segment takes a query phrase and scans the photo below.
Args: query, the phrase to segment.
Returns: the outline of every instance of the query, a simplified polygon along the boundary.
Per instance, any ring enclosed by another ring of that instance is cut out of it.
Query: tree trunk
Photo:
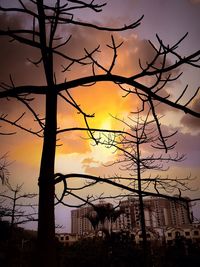
[[[139,144],[137,141],[137,175],[139,196],[139,200],[140,218],[141,227],[142,237],[143,252],[144,258],[143,257],[144,262],[144,266],[146,267],[149,266],[148,263],[148,252],[147,243],[146,226],[145,221],[144,206],[142,193],[141,176],[140,159],[140,155]]]
[[[39,183],[39,195],[38,234],[38,266],[42,267],[46,266],[51,267],[57,266],[56,261],[55,233],[55,226],[54,203],[54,193],[55,189],[54,184],[54,165],[55,161],[56,139],[56,133],[57,123],[56,119],[57,109],[57,99],[56,94],[54,94],[53,90],[49,90],[46,97],[46,121],[44,133],[43,148],[41,161]]]
[[[55,233],[54,194],[55,193],[54,178],[54,170],[56,146],[57,115],[57,94],[54,90],[53,71],[53,55],[52,48],[53,36],[48,37],[48,29],[46,29],[45,12],[45,8],[42,0],[37,0],[38,16],[41,51],[46,80],[48,87],[46,94],[45,127],[44,132],[42,156],[41,160],[39,182],[39,202],[38,225],[38,262],[37,266],[42,267],[46,266],[49,267],[57,267],[56,258]]]

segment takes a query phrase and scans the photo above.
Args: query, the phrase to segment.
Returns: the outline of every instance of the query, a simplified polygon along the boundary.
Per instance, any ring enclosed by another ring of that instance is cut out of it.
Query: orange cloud
[[[21,162],[31,166],[39,166],[40,159],[41,155],[41,148],[42,148],[40,140],[39,140],[35,138],[31,140],[31,143],[29,138],[21,140],[13,147],[11,154],[12,158],[14,158],[17,162]]]
[[[132,111],[138,105],[138,101],[136,98],[132,97],[123,98],[123,93],[117,85],[110,83],[106,83],[102,82],[97,84],[92,87],[87,87],[77,88],[73,93],[75,99],[78,104],[80,103],[80,107],[88,114],[95,114],[95,117],[88,120],[91,127],[101,127],[104,123],[106,121],[111,118],[109,114],[114,116]]]
[[[66,133],[62,136],[61,137],[57,143],[58,145],[62,145],[57,147],[57,153],[60,154],[81,153],[80,154],[88,152],[90,152],[90,143],[85,140],[86,136],[87,135],[81,132],[72,132],[70,133]]]

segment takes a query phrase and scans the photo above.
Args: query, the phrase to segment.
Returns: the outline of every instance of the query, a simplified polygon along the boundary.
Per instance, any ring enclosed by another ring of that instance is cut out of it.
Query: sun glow
[[[99,144],[95,146],[94,145],[91,149],[91,153],[90,154],[94,160],[99,162],[99,166],[101,164],[107,163],[105,162],[111,161],[114,156],[114,149],[111,147],[110,147],[103,145]]]
[[[110,118],[106,118],[102,123],[101,122],[100,129],[109,130],[113,129],[112,128],[112,123]]]
[[[122,96],[122,92],[117,85],[109,83],[102,82],[89,87],[78,87],[75,91],[71,90],[71,95],[84,113],[89,115],[94,114],[92,118],[88,117],[87,120],[88,125],[91,129],[108,130],[119,130],[123,127],[119,121],[114,118],[117,117],[120,119],[126,118],[129,113],[137,106],[138,102],[134,97],[124,98]],[[115,148],[100,144],[96,144],[92,139],[88,139],[88,134],[84,131],[71,131],[60,135],[60,143],[63,146],[57,147],[57,162],[56,167],[62,171],[87,172],[87,167],[99,168],[103,164],[114,160],[115,155]],[[86,128],[85,122],[82,114],[71,108],[66,108],[66,103],[61,102],[61,107],[58,119],[60,129],[69,127],[78,127]],[[110,138],[112,134],[107,132],[92,131],[96,139],[101,138],[106,141]],[[92,161],[87,164],[84,163],[89,157]],[[66,162],[70,163],[67,167]]]

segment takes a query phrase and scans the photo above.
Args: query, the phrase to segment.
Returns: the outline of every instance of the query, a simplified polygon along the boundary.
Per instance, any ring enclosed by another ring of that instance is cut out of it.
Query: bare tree
[[[170,140],[175,136],[176,132],[162,136],[162,140],[155,126],[157,122],[160,124],[160,122],[148,117],[151,112],[147,112],[147,115],[142,114],[142,112],[138,112],[136,117],[130,116],[126,121],[115,118],[122,123],[122,128],[126,129],[127,133],[115,135],[117,134],[106,136],[105,134],[100,136],[98,141],[108,147],[115,147],[117,153],[118,159],[107,166],[118,165],[121,172],[125,172],[125,176],[122,174],[113,178],[108,178],[122,183],[126,183],[127,186],[138,190],[139,205],[140,213],[140,220],[143,242],[144,257],[147,259],[148,251],[146,230],[145,215],[144,211],[145,209],[143,198],[145,196],[143,192],[156,191],[158,198],[161,192],[165,192],[165,194],[177,194],[177,201],[183,191],[191,190],[189,183],[192,179],[190,176],[178,178],[168,177],[162,177],[161,172],[166,172],[169,168],[169,164],[182,162],[186,157],[177,153],[169,153],[169,151],[174,149],[177,142]],[[160,154],[160,151],[167,149],[168,153]],[[182,202],[189,210],[187,201]],[[152,175],[151,170],[155,173]],[[150,153],[146,152],[150,149]]]
[[[33,199],[37,196],[37,194],[29,193],[24,193],[22,192],[23,184],[19,185],[17,185],[14,187],[9,184],[6,185],[7,188],[8,189],[0,193],[1,217],[3,219],[9,220],[10,222],[10,233],[12,237],[14,227],[18,225],[24,224],[28,222],[35,221],[37,221],[37,210],[36,212],[37,204],[33,203],[26,202]]]
[[[74,174],[54,174],[55,153],[57,136],[62,133],[71,131],[84,130],[98,143],[93,134],[93,130],[89,126],[88,119],[94,117],[94,114],[87,114],[71,95],[72,89],[82,86],[89,86],[102,81],[115,83],[128,94],[133,94],[140,99],[143,109],[149,103],[162,140],[167,151],[167,147],[157,118],[154,102],[160,102],[198,118],[200,114],[188,106],[197,96],[198,90],[182,105],[181,100],[187,89],[187,86],[176,100],[167,95],[162,96],[161,92],[165,85],[178,79],[180,74],[174,76],[174,70],[185,64],[198,69],[200,50],[188,55],[180,55],[176,50],[186,35],[171,46],[166,45],[157,36],[158,46],[150,43],[154,52],[154,56],[152,60],[144,65],[140,62],[141,71],[128,77],[115,74],[115,67],[117,63],[117,55],[122,43],[117,43],[115,37],[111,34],[111,42],[108,46],[113,55],[109,66],[105,66],[95,58],[100,52],[100,46],[80,51],[81,56],[71,56],[68,52],[71,36],[66,29],[67,37],[61,36],[60,27],[77,27],[110,32],[132,30],[141,24],[142,17],[134,22],[119,28],[105,27],[82,21],[76,18],[76,12],[81,10],[88,9],[94,12],[100,12],[107,3],[97,4],[93,1],[89,2],[74,0],[66,0],[63,4],[60,0],[54,1],[49,4],[41,0],[30,0],[27,5],[24,0],[18,0],[18,5],[9,7],[0,7],[0,11],[8,15],[14,13],[20,16],[25,16],[31,23],[23,28],[15,28],[10,25],[6,28],[1,28],[0,35],[4,40],[17,42],[37,50],[39,55],[37,60],[28,59],[33,65],[38,66],[40,72],[42,64],[45,79],[44,83],[39,85],[16,85],[10,70],[10,83],[1,83],[0,99],[4,101],[11,100],[20,102],[32,116],[38,127],[37,129],[22,124],[27,112],[24,112],[14,120],[4,113],[0,115],[1,122],[9,124],[43,139],[43,145],[39,177],[39,208],[38,239],[40,258],[40,266],[56,266],[54,204],[55,184],[70,177],[75,178]],[[66,104],[71,106],[82,116],[86,126],[85,128],[75,128],[59,129],[57,122],[57,110],[58,99],[62,99]],[[55,64],[55,58],[61,58],[65,63],[62,68],[66,78],[63,82],[58,82]],[[39,97],[43,95],[45,111],[43,116],[39,115],[33,106],[34,96]],[[84,72],[75,73],[79,76],[73,79],[68,79],[68,70],[74,71],[76,65],[86,67],[89,71],[84,77]],[[146,77],[152,77],[151,85],[147,85],[141,81]],[[88,177],[80,174],[81,179]],[[15,132],[6,132],[10,135]]]
[[[86,218],[89,220],[94,230],[94,231],[96,235],[96,230],[98,226],[99,222],[99,219],[97,213],[93,210],[92,210],[86,214],[85,217]]]
[[[7,158],[7,154],[4,154],[4,155],[0,157],[0,179],[2,182],[2,184],[6,184],[8,181],[9,176],[9,172],[8,168],[11,163],[12,162],[9,162]]]

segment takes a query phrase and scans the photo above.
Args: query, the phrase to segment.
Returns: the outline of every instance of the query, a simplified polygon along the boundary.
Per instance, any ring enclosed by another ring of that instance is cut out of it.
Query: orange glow
[[[126,118],[130,111],[134,110],[138,104],[137,98],[131,97],[122,97],[124,92],[116,85],[109,82],[102,82],[95,85],[87,87],[80,87],[73,91],[70,92],[76,102],[85,113],[89,115],[94,114],[94,117],[87,119],[90,128],[106,129],[110,130],[121,129],[122,125],[111,116],[117,117],[121,119]],[[82,154],[86,153],[99,161],[105,161],[105,158],[109,159],[112,153],[109,149],[102,146],[94,147],[90,146],[92,140],[85,140],[89,138],[87,132],[79,131],[69,131],[71,132],[64,133],[59,136],[60,140],[58,143],[63,145],[57,148],[57,155],[74,153],[78,153]],[[83,116],[77,113],[75,109],[67,107],[65,103],[62,101],[60,112],[58,115],[58,119],[59,129],[74,127],[81,127],[86,128]]]
[[[30,142],[30,140],[29,139],[21,141],[16,145],[14,146],[11,154],[16,161],[18,162],[22,162],[28,165],[33,166],[39,166],[41,155],[41,141],[35,138]]]
[[[138,104],[138,99],[129,96],[128,98],[122,97],[123,93],[121,89],[116,85],[112,83],[108,82],[102,82],[90,87],[82,87],[77,88],[73,95],[73,96],[79,105],[80,102],[82,110],[88,114],[95,114],[95,117],[88,120],[90,126],[95,128],[101,128],[103,125],[106,126],[105,121],[107,122],[109,119],[109,128],[114,129],[115,124],[114,119],[112,119],[110,115],[115,116],[119,116],[121,117],[123,113],[128,113],[135,109]]]

